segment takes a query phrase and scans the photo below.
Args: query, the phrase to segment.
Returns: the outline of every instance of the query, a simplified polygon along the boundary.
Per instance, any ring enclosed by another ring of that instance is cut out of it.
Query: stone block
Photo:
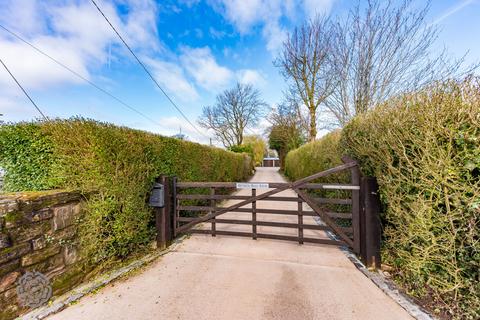
[[[22,308],[18,305],[15,298],[7,299],[5,295],[7,294],[7,292],[5,293],[0,295],[0,319],[3,320],[7,320],[16,318],[19,314],[20,313]]]
[[[78,216],[81,212],[82,206],[80,202],[72,204],[72,209],[75,215]]]
[[[74,224],[76,215],[75,213],[74,206],[72,205],[64,205],[66,206],[61,206],[53,208],[53,220],[52,222],[53,226],[53,230],[57,231],[65,228]]]
[[[60,274],[52,279],[52,286],[54,295],[60,295],[64,293],[77,285],[84,279],[87,272],[85,271],[84,267],[79,264],[75,264],[68,267]]]
[[[20,243],[32,240],[45,234],[51,230],[51,225],[50,221],[42,221],[42,222],[26,224],[16,228],[10,229],[9,233],[13,243]]]
[[[53,213],[51,209],[49,208],[44,208],[44,209],[33,211],[27,215],[27,219],[31,222],[36,222],[52,218],[53,217]]]
[[[14,286],[3,292],[1,294],[5,300],[10,300],[10,301],[17,297],[16,286],[15,284]]]
[[[18,258],[2,264],[0,264],[0,277],[8,273],[17,270],[19,267],[20,269],[20,258]]]
[[[3,199],[1,200],[0,201],[0,216],[3,216],[7,214],[8,213],[19,210],[19,204],[16,199]]]
[[[78,252],[77,247],[71,244],[68,244],[64,246],[63,251],[64,260],[66,265],[70,265],[73,264],[78,261]]]
[[[41,236],[37,238],[32,240],[32,248],[34,251],[44,249],[46,246],[46,241],[44,236]]]
[[[2,249],[7,248],[12,246],[12,243],[10,238],[7,234],[1,233],[0,234],[0,249]]]
[[[57,206],[62,205],[76,201],[80,201],[81,197],[80,193],[70,192],[46,191],[46,194],[31,194],[24,198],[20,205],[20,209],[26,211],[31,211],[40,210],[47,207]]]
[[[23,215],[22,212],[18,211],[13,211],[9,212],[3,217],[5,222],[5,228],[8,229],[20,226],[26,222],[28,221],[26,220],[25,220]]]
[[[36,251],[33,252],[26,255],[21,258],[21,263],[23,267],[32,265],[43,261],[48,259],[50,257],[59,253],[61,248],[57,244],[57,246],[48,247],[42,250]]]
[[[3,249],[0,250],[0,265],[4,263],[12,260],[25,255],[31,251],[31,247],[30,243],[23,243],[15,246]]]
[[[0,292],[3,292],[11,288],[15,285],[15,282],[17,279],[21,274],[19,271],[15,271],[7,274],[0,278]]]
[[[29,271],[34,271],[32,270],[38,271],[48,276],[50,275],[48,274],[55,274],[64,272],[62,271],[65,267],[65,265],[63,257],[63,253],[59,253],[55,255],[54,255],[39,263],[26,267],[24,268]]]
[[[74,238],[76,234],[77,230],[76,226],[71,226],[55,232],[48,233],[48,235],[54,237],[55,239],[59,239],[66,240]]]

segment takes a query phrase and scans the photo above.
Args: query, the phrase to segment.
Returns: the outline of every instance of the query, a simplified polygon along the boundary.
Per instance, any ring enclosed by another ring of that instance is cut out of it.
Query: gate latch
[[[149,200],[149,205],[152,207],[164,208],[164,188],[163,184],[159,183],[155,183],[151,192]]]

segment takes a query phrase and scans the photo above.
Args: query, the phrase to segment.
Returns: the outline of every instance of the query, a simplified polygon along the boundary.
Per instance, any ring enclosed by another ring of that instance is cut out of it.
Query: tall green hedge
[[[431,296],[441,308],[452,316],[459,319],[480,319],[480,86],[478,80],[469,80],[463,83],[450,82],[430,88],[418,93],[395,99],[377,107],[374,111],[354,119],[343,131],[342,145],[362,163],[363,170],[376,176],[381,187],[381,195],[387,206],[385,216],[386,224],[384,230],[385,238],[384,251],[385,260],[397,269],[396,278],[415,296],[427,299]]]
[[[379,182],[381,197],[386,209],[382,218],[384,230],[382,257],[384,261],[394,267],[394,279],[411,294],[440,315],[456,319],[480,319],[480,83],[478,79],[469,79],[462,83],[450,82],[430,87],[418,92],[390,100],[367,113],[353,119],[342,131],[338,146],[334,140],[331,145],[322,140],[309,147],[293,151],[289,157],[287,171],[296,177],[307,176],[312,170],[305,167],[319,167],[318,161],[338,150],[337,158],[346,153],[360,161],[364,174],[376,176]]]
[[[341,160],[341,152],[339,143],[341,135],[341,130],[336,130],[326,135],[320,139],[306,144],[289,152],[285,159],[285,167],[284,174],[292,180],[296,180],[336,166],[343,164]],[[337,179],[338,175],[328,176],[327,179]]]
[[[86,212],[80,226],[79,240],[84,253],[95,263],[111,260],[111,258],[123,258],[143,247],[153,239],[154,229],[154,221],[152,211],[146,204],[147,195],[155,178],[162,174],[175,175],[182,181],[228,181],[245,180],[252,172],[251,160],[246,156],[194,143],[179,140],[145,132],[84,119],[72,119],[46,122],[22,123],[0,126],[0,166],[6,170],[4,185],[4,191],[27,191],[57,188],[79,190],[86,194],[92,194],[88,197]]]

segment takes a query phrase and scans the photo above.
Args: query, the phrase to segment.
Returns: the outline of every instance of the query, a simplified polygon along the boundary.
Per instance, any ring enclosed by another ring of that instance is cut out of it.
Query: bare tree
[[[356,114],[365,112],[373,106],[396,94],[417,89],[433,81],[452,76],[458,69],[463,60],[448,62],[445,49],[438,55],[433,55],[431,50],[438,34],[438,28],[434,25],[427,25],[425,20],[429,9],[429,3],[420,10],[414,10],[413,0],[404,0],[396,7],[391,0],[369,0],[364,10],[359,4],[349,14],[347,20],[334,22],[329,28],[330,53],[331,73],[336,81],[333,91],[326,101],[327,108],[336,118],[342,126]]]
[[[293,90],[307,108],[309,113],[309,139],[314,140],[317,133],[317,109],[331,93],[333,83],[331,74],[329,70],[332,66],[329,62],[330,44],[330,37],[328,28],[331,24],[325,17],[318,17],[293,30],[283,45],[283,49],[279,57],[275,60],[274,64],[281,69],[281,72],[285,79],[290,82]]]
[[[214,131],[216,137],[222,142],[225,147],[230,147],[242,144],[244,136],[244,131],[247,127],[256,125],[264,109],[267,105],[260,97],[260,92],[251,86],[237,83],[234,88],[226,90],[217,96],[215,105],[204,107],[202,114],[198,122],[203,128],[210,129]]]

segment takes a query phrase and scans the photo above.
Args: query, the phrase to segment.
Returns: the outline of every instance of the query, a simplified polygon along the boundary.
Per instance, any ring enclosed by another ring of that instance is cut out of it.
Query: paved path
[[[49,318],[70,320],[81,319],[146,319],[229,319],[294,319],[375,319],[412,319],[404,310],[387,296],[359,271],[337,247],[313,244],[301,245],[291,242],[263,239],[255,240],[244,238],[202,235],[193,235],[174,250],[156,261],[144,271],[125,280],[106,287],[96,294],[84,298],[80,302]],[[259,168],[252,181],[279,182],[284,181],[274,168]],[[296,203],[259,201],[257,207],[296,209]],[[249,227],[240,225],[223,227],[217,224],[217,230],[228,230]],[[258,215],[258,220],[272,219],[270,215]],[[280,230],[286,234],[295,234],[296,229]],[[237,218],[243,213],[226,213],[231,217]],[[290,196],[294,195],[293,191],[285,191],[281,195]],[[315,231],[317,237],[327,237],[320,231]],[[268,233],[269,229],[259,227],[258,231]]]

